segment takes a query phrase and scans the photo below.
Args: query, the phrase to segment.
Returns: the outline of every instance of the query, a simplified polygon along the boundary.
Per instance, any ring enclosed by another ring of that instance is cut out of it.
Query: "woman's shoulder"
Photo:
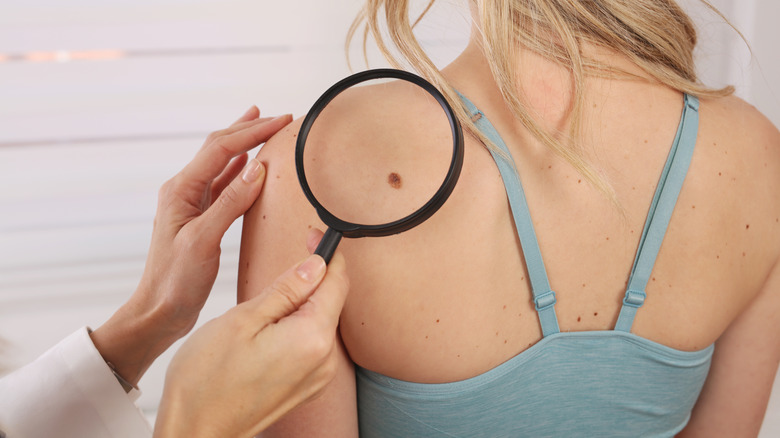
[[[719,127],[719,133],[739,142],[748,140],[757,145],[763,145],[768,151],[772,144],[776,148],[780,148],[780,133],[770,120],[754,106],[736,95],[722,97],[701,99],[701,110],[703,121]]]
[[[700,151],[698,156],[706,165],[709,175],[706,180],[715,185],[729,187],[723,192],[732,192],[742,204],[759,204],[768,209],[767,213],[780,214],[780,147],[780,133],[770,120],[751,104],[736,96],[702,99],[700,109],[700,121],[699,138],[697,147]]]
[[[300,159],[308,184],[319,201],[340,218],[356,223],[375,223],[377,217],[388,218],[399,212],[408,212],[423,204],[418,201],[426,194],[432,195],[442,182],[449,166],[453,149],[449,123],[443,110],[424,90],[403,81],[394,81],[350,89],[340,94],[325,107],[314,120],[298,119],[267,142],[260,153],[260,158],[268,163],[270,176],[287,185],[286,191],[301,191],[295,166],[296,150],[302,141],[303,149]],[[371,206],[376,214],[359,214],[354,217],[341,217],[336,211],[345,212],[348,216],[360,209],[355,206]]]
[[[397,144],[414,137],[419,140],[421,135],[428,137],[433,130],[438,134],[449,134],[449,126],[445,114],[437,102],[421,88],[405,81],[396,80],[373,84],[350,88],[339,94],[329,102],[319,114],[311,125],[308,134],[307,146],[318,135],[336,139],[342,142],[362,142],[361,148],[380,147],[386,147],[393,143]],[[305,117],[300,117],[271,138],[263,148],[261,155],[273,159],[292,154]]]
[[[712,205],[709,223],[721,224],[719,233],[733,243],[740,243],[747,258],[752,253],[757,257],[754,261],[769,268],[780,259],[780,133],[770,120],[753,106],[736,96],[702,99],[700,107],[700,126],[697,147],[691,167],[690,181],[701,201]]]

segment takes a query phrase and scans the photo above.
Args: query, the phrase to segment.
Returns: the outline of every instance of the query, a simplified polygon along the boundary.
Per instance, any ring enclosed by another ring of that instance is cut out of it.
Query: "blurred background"
[[[299,1],[197,0],[0,0],[0,373],[25,364],[81,326],[99,327],[133,292],[144,267],[159,186],[191,159],[209,132],[225,127],[255,103],[266,116],[291,112],[300,117],[328,86],[350,73],[344,50],[345,33],[362,2],[358,0]],[[776,125],[780,124],[780,101],[777,80],[780,75],[780,58],[774,49],[780,37],[775,21],[780,15],[780,3],[755,0],[711,0],[745,36],[753,51],[720,18],[693,0],[683,2],[698,24],[701,44],[696,56],[701,76],[708,85],[736,84],[738,95],[760,108]],[[465,0],[439,0],[416,32],[436,63],[444,67],[466,44],[469,26]],[[202,313],[199,324],[224,312],[234,304],[241,221],[233,225],[223,241],[222,263],[214,291]],[[151,419],[155,416],[165,371],[176,345],[154,364],[140,383],[143,394],[138,404]],[[780,436],[780,390],[774,392],[761,437]],[[351,48],[353,70],[366,69],[359,43]],[[370,68],[386,66],[369,44]]]

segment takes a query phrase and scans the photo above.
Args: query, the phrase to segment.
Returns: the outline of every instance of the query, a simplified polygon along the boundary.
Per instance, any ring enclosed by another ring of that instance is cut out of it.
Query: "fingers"
[[[227,186],[241,171],[247,163],[248,159],[248,154],[244,153],[233,159],[221,174],[212,182],[211,187],[210,200],[216,199]],[[211,203],[209,202],[208,207]]]
[[[312,314],[317,326],[326,333],[334,333],[338,325],[340,315],[345,303],[349,290],[349,282],[346,270],[346,263],[343,254],[337,250],[327,267],[327,272],[316,291],[309,297],[308,301],[304,307],[309,306]]]
[[[251,159],[245,166],[239,177],[235,177],[221,192],[218,197],[207,210],[184,226],[199,239],[204,248],[217,248],[224,234],[233,222],[247,211],[257,198],[262,189],[266,173],[263,164],[256,159]]]
[[[310,255],[307,259],[285,272],[279,277],[258,296],[242,304],[247,306],[255,316],[256,320],[260,322],[258,326],[258,332],[263,329],[266,325],[275,323],[294,312],[309,299],[312,293],[326,275],[326,266],[324,260],[319,255]]]
[[[340,314],[345,302],[349,287],[348,278],[346,274],[346,268],[344,256],[337,250],[327,268],[325,277],[314,294],[308,300],[312,310],[315,325],[328,334],[337,326]],[[314,252],[323,236],[323,232],[315,228],[308,233],[307,240],[307,248],[310,253]]]
[[[314,253],[322,238],[324,234],[321,230],[315,228],[310,231],[307,236],[307,248],[310,254]]]
[[[214,138],[234,132],[240,129],[246,128],[252,122],[260,122],[272,120],[272,117],[260,118],[259,119],[260,111],[254,104],[239,118],[227,128],[213,132],[209,136],[209,138]]]
[[[244,114],[231,125],[231,127],[236,125],[242,122],[253,120],[258,118],[260,114],[260,110],[258,109],[256,105],[252,105]]]
[[[241,121],[243,117],[234,126],[223,131],[216,132],[211,135],[202,149],[198,152],[193,160],[179,173],[186,181],[200,184],[200,189],[206,185],[223,172],[225,168],[232,158],[248,151],[266,141],[274,134],[291,121],[290,114],[272,119],[260,119],[249,121]],[[199,184],[191,184],[197,189]]]

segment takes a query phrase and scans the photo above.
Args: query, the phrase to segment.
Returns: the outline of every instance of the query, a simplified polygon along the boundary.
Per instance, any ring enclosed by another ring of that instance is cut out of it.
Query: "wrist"
[[[178,339],[166,332],[153,311],[146,311],[136,306],[131,300],[118,309],[105,323],[89,334],[98,351],[106,362],[112,364],[112,371],[132,386],[137,387],[141,378],[157,357]]]

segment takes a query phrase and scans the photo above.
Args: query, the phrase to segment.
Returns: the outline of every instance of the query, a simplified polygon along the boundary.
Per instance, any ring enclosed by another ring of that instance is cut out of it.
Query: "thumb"
[[[294,312],[307,301],[325,276],[326,264],[320,255],[310,255],[307,259],[287,271],[280,276],[269,286],[265,288],[261,294],[244,304],[252,303],[252,312],[260,318],[261,328],[274,323]]]

